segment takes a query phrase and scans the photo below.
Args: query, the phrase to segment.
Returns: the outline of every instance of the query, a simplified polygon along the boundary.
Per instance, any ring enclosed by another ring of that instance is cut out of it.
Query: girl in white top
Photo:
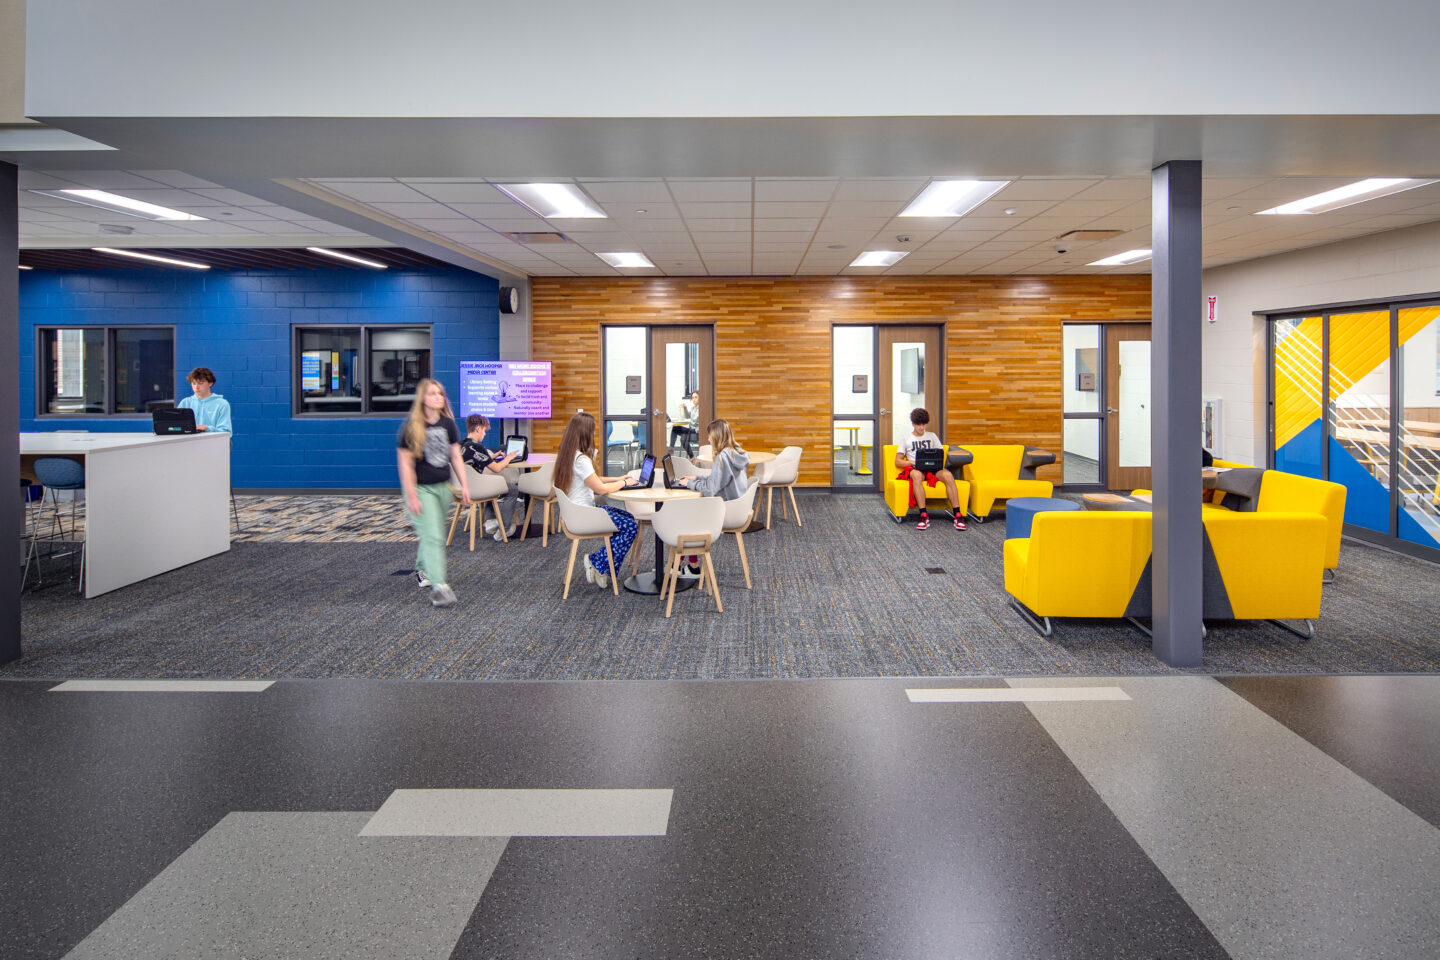
[[[595,451],[595,419],[590,413],[577,412],[567,425],[558,450],[552,484],[577,505],[596,506],[595,497],[614,493],[626,486],[626,477],[613,478],[601,476],[595,471],[593,459]],[[615,567],[619,570],[638,533],[638,526],[633,516],[626,511],[609,505],[601,505],[616,525],[618,533],[610,538]],[[609,587],[608,559],[604,546],[585,558],[586,579],[604,589]]]

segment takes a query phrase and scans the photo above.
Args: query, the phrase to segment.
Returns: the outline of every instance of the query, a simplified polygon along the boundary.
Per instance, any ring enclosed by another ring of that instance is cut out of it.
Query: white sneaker
[[[518,526],[512,525],[506,533],[503,539],[497,525],[493,534],[492,537],[495,541],[499,542],[506,538],[514,538],[518,530]]]
[[[595,583],[596,571],[587,555],[584,559],[583,563],[586,580],[590,583]]]
[[[498,521],[492,518],[484,521],[483,529],[485,534],[490,534],[499,528]]]
[[[414,570],[414,576],[417,583],[418,587],[422,589],[428,588],[432,585],[424,572],[418,569]]]
[[[448,585],[441,584],[433,586],[431,600],[432,606],[439,607],[447,607],[455,604],[457,600],[456,596]]]
[[[595,573],[595,583],[603,590],[608,589],[610,584],[609,574],[596,568]]]
[[[701,571],[699,567],[693,567],[687,564],[682,564],[679,576],[682,579],[692,580],[699,579],[701,575]]]

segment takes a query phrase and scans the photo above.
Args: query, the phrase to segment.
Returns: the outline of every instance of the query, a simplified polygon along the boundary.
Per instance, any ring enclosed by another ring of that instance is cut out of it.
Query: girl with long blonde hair
[[[397,461],[406,510],[418,540],[415,578],[421,588],[430,587],[432,606],[446,607],[456,603],[455,593],[448,585],[445,556],[445,519],[452,495],[449,483],[452,472],[458,479],[464,505],[469,505],[470,499],[466,474],[461,458],[460,437],[443,385],[437,380],[428,378],[420,380],[411,409],[397,436]]]
[[[576,412],[567,424],[557,453],[553,479],[555,489],[563,491],[572,502],[595,507],[595,497],[615,493],[627,485],[626,477],[609,477],[598,475],[594,466],[596,421],[590,413]],[[619,569],[638,533],[638,526],[633,516],[626,511],[609,505],[602,505],[617,527],[618,533],[611,538],[615,569]],[[603,590],[609,587],[609,563],[606,551],[603,547],[585,558],[585,573],[587,581],[598,584]]]

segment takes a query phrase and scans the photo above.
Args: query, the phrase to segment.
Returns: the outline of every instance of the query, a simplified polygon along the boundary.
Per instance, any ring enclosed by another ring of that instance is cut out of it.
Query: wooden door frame
[[[876,371],[876,439],[877,465],[879,451],[893,435],[893,419],[897,414],[908,417],[908,412],[887,411],[880,405],[894,397],[891,369],[892,348],[897,341],[926,341],[927,351],[931,344],[927,337],[934,335],[936,360],[932,365],[927,355],[925,384],[926,408],[931,414],[930,428],[945,442],[946,359],[945,354],[946,327],[944,323],[893,323],[878,324],[875,359]],[[893,469],[893,464],[882,464],[884,469]],[[931,374],[939,371],[938,379]]]
[[[1119,467],[1119,405],[1120,373],[1119,344],[1123,341],[1151,341],[1151,323],[1138,321],[1123,323],[1104,323],[1105,387],[1105,438],[1106,442],[1104,482],[1107,488],[1126,490],[1151,487],[1153,467]]]

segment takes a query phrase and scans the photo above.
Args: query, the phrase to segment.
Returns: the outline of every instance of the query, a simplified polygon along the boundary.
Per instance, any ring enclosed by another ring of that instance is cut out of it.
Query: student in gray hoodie
[[[728,420],[716,419],[710,422],[707,428],[708,440],[713,449],[712,468],[708,473],[680,479],[680,483],[707,496],[716,496],[727,502],[741,497],[747,492],[749,456],[735,441]],[[690,565],[687,573],[692,576],[699,576],[698,557],[686,557]]]

